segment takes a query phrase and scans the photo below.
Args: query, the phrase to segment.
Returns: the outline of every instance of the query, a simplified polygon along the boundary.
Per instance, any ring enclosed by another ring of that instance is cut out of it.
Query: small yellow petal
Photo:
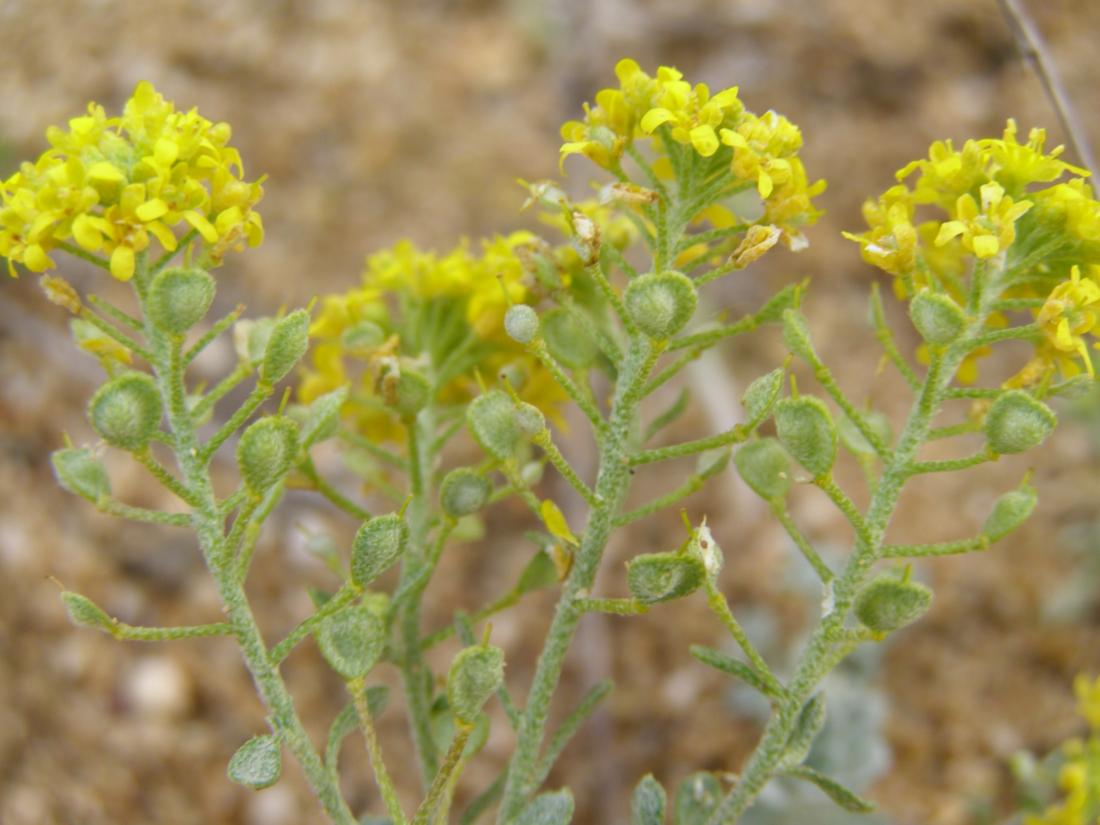
[[[119,169],[108,161],[100,161],[91,166],[88,172],[88,177],[96,181],[111,183],[120,183],[126,179]]]
[[[168,211],[168,206],[161,198],[153,198],[140,205],[135,209],[135,213],[138,218],[144,222],[148,222],[153,221],[165,215]]]
[[[704,125],[695,128],[690,131],[690,135],[691,143],[701,156],[706,157],[712,156],[718,150],[719,142],[714,130],[711,126]]]
[[[559,507],[551,500],[547,499],[540,504],[540,515],[548,531],[557,538],[575,545],[579,543],[577,539],[571,531],[565,518]]]
[[[973,238],[973,246],[975,255],[979,258],[987,258],[995,256],[1001,247],[998,240],[995,236],[989,235],[980,235]]]
[[[23,263],[31,272],[43,272],[55,266],[53,262],[40,244],[31,244],[26,247],[23,257]]]
[[[672,112],[664,108],[655,108],[648,111],[643,117],[640,123],[640,127],[643,132],[651,133],[661,125],[667,122],[676,120]]]
[[[156,141],[154,152],[154,157],[158,164],[165,166],[171,166],[177,158],[179,153],[179,145],[174,141],[163,138]]]
[[[73,236],[79,246],[87,251],[94,252],[98,251],[103,242],[103,237],[88,216],[81,214],[73,221],[72,228]]]
[[[965,225],[960,221],[949,221],[942,224],[933,243],[937,246],[942,246],[965,232]]]
[[[770,175],[766,172],[761,170],[758,175],[757,186],[758,192],[761,198],[768,198],[772,192],[774,187],[773,181]]]
[[[216,243],[218,239],[217,231],[211,223],[200,213],[194,210],[188,210],[183,213],[182,218],[199,233],[207,243]]]
[[[117,279],[123,281],[127,281],[131,279],[135,271],[135,259],[134,250],[127,246],[120,245],[112,252],[110,260],[110,270],[112,275]]]

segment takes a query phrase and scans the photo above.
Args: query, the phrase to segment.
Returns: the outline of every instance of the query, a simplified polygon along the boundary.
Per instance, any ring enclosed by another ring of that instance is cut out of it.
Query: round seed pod
[[[754,427],[763,421],[771,411],[781,391],[785,369],[778,368],[752,381],[746,390],[742,400],[749,426]]]
[[[749,487],[762,498],[768,501],[783,499],[788,492],[791,482],[789,456],[778,441],[772,438],[764,438],[744,445],[735,453],[734,462],[739,474]]]
[[[283,416],[269,416],[261,419],[248,427],[242,435],[237,448],[237,461],[245,486],[254,494],[262,494],[283,478],[290,469],[296,457],[298,446],[297,440],[298,430],[297,424],[291,419]]]
[[[502,649],[489,645],[476,645],[463,649],[455,658],[447,676],[447,697],[452,712],[457,719],[468,724],[473,724],[483,706],[502,684],[504,659]]]
[[[94,429],[108,444],[133,452],[141,451],[146,447],[157,429],[162,415],[162,403],[159,391],[152,377],[143,373],[130,372],[113,379],[99,388],[90,401],[88,411],[88,417]]]
[[[309,314],[304,310],[296,310],[276,322],[267,341],[261,366],[260,375],[263,381],[270,384],[276,383],[284,378],[307,351],[310,320]]]
[[[519,344],[527,344],[537,336],[539,331],[539,317],[533,308],[525,304],[519,304],[508,308],[504,318],[504,324],[507,335]]]
[[[274,784],[280,778],[282,765],[280,744],[275,736],[269,734],[255,736],[244,743],[234,754],[228,763],[227,774],[230,780],[253,790],[261,790]]]
[[[571,369],[583,369],[592,365],[600,352],[592,335],[582,322],[566,309],[558,307],[547,312],[541,318],[542,336],[546,343],[548,349],[555,359]]]
[[[95,457],[91,450],[84,448],[66,448],[52,453],[51,461],[56,477],[63,488],[92,502],[98,501],[110,495],[110,484],[106,469],[102,462]]]
[[[519,445],[521,433],[517,419],[515,405],[511,398],[502,390],[493,390],[476,398],[468,405],[466,416],[468,425],[475,438],[490,456],[502,460],[512,457]]]
[[[931,345],[943,346],[955,341],[965,328],[966,320],[964,311],[947,295],[926,291],[922,291],[915,295],[909,305],[910,318],[921,337]]]
[[[837,450],[837,430],[825,405],[820,399],[810,396],[783,399],[776,404],[774,416],[779,440],[791,455],[816,478],[828,472],[835,462]]]
[[[204,318],[209,310],[215,295],[215,281],[206,271],[198,268],[174,267],[160,271],[150,283],[146,305],[148,317],[157,328],[172,335],[182,335]]]
[[[385,640],[385,631],[383,623],[368,606],[359,605],[346,608],[323,621],[317,633],[318,646],[330,666],[345,679],[363,678],[381,658]]]
[[[452,518],[460,518],[477,512],[485,506],[492,492],[490,482],[484,476],[469,468],[459,468],[449,472],[443,480],[440,489],[440,501],[443,511]]]
[[[1011,454],[1023,452],[1038,446],[1050,435],[1057,423],[1057,417],[1049,407],[1022,390],[1009,390],[998,397],[993,403],[986,416],[984,427],[989,446],[996,454]]]
[[[534,405],[525,402],[521,402],[516,405],[515,415],[517,424],[521,432],[525,435],[533,437],[546,429],[546,422],[545,415]]]
[[[366,586],[399,559],[404,553],[408,543],[409,533],[407,524],[402,516],[392,513],[371,518],[360,527],[353,541],[351,561],[351,576],[353,581],[360,586]]]
[[[110,633],[114,627],[114,623],[104,611],[85,596],[69,591],[63,591],[61,597],[71,621],[76,625],[100,630]]]
[[[386,403],[392,407],[402,419],[413,419],[431,400],[431,385],[427,378],[420,372],[403,367],[399,372],[389,373],[383,380],[383,392]]]
[[[915,621],[929,609],[933,592],[925,586],[916,582],[902,580],[895,576],[887,574],[874,579],[860,593],[854,606],[855,614],[861,623],[874,632],[883,633],[894,631]]]
[[[702,561],[697,556],[675,552],[665,552],[639,555],[627,562],[627,581],[631,594],[637,599],[646,603],[653,603],[675,599],[689,594],[702,585],[707,574]]]
[[[992,510],[983,527],[982,531],[992,542],[1005,536],[1019,527],[1028,519],[1037,505],[1037,496],[1035,488],[1026,484],[1023,488],[1007,492],[997,499]]]
[[[690,320],[694,313],[698,302],[698,291],[692,280],[680,272],[669,270],[659,273],[649,273],[633,279],[626,288],[624,295],[624,304],[630,317],[642,332],[653,339],[667,339],[679,332]]]

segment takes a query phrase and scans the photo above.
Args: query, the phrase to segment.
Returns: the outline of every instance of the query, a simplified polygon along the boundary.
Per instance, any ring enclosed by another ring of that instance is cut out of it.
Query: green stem
[[[823,583],[827,584],[834,578],[834,574],[800,530],[788,511],[783,500],[779,499],[771,503],[771,510],[805,558],[815,570]]]
[[[428,825],[436,808],[443,800],[454,775],[459,767],[464,749],[474,726],[456,720],[454,737],[442,764],[431,785],[425,798],[417,810],[412,821],[412,825]]]
[[[244,305],[240,304],[231,312],[213,324],[211,328],[194,343],[184,354],[183,361],[185,367],[191,363],[202,351],[237,320],[244,311]]]
[[[208,463],[220,446],[234,434],[255,412],[259,407],[273,392],[272,386],[260,380],[240,408],[235,411],[230,418],[201,449],[200,457],[204,465]]]
[[[583,612],[595,612],[623,616],[639,615],[649,612],[649,605],[635,598],[578,598],[575,603],[576,608]]]
[[[202,397],[191,409],[192,418],[197,422],[201,422],[220,400],[251,374],[251,369],[247,364],[239,363],[227,376],[206,393]]]
[[[704,486],[707,479],[699,475],[692,475],[685,482],[675,489],[639,507],[616,516],[614,526],[618,527],[626,525],[652,514],[664,510],[696,492]]]
[[[114,620],[109,633],[116,639],[132,641],[159,641],[232,635],[234,630],[228,623],[217,623],[193,626],[163,627],[144,627],[134,626]]]
[[[355,679],[348,683],[349,690],[352,694],[359,722],[365,738],[374,775],[388,813],[394,825],[405,825],[408,821],[398,799],[395,787],[386,767],[370,709],[364,679]]]
[[[628,458],[629,465],[637,466],[695,454],[712,449],[742,442],[751,435],[751,431],[740,425],[736,425],[727,431],[705,438],[660,448],[638,452]]]
[[[362,588],[349,583],[327,601],[311,615],[300,623],[281,641],[271,648],[268,656],[271,664],[277,666],[284,660],[302,640],[306,638],[319,624],[345,607],[362,594]]]
[[[591,506],[596,506],[598,501],[595,495],[585,482],[578,476],[573,468],[562,454],[554,442],[549,429],[545,428],[534,436],[533,441],[540,447],[557,470],[582,497]]]
[[[757,673],[764,679],[770,694],[780,696],[785,695],[786,691],[763,657],[755,647],[740,624],[733,615],[726,598],[708,576],[706,584],[707,604],[719,618],[741,648]]]
[[[988,549],[991,543],[990,537],[984,535],[980,535],[971,539],[929,544],[903,545],[888,545],[883,547],[880,554],[880,558],[909,558],[935,556],[955,555]]]
[[[332,504],[358,521],[362,522],[371,518],[370,512],[356,504],[327,482],[318,472],[311,458],[307,456],[305,460],[298,466],[301,471],[311,483],[314,489]]]

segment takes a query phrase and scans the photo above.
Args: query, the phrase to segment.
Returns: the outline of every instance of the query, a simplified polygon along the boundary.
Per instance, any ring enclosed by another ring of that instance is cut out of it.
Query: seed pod
[[[583,323],[567,310],[560,307],[546,312],[541,318],[542,334],[548,349],[555,359],[571,369],[583,369],[592,365],[600,352],[592,335]]]
[[[837,421],[838,434],[840,443],[850,452],[859,456],[872,456],[876,454],[873,446],[849,417],[842,414]],[[879,411],[863,411],[862,417],[873,433],[878,436],[881,442],[887,445],[891,443],[893,436],[892,430],[888,418]]]
[[[533,437],[546,429],[546,420],[544,414],[534,405],[525,402],[521,402],[516,405],[515,414],[517,425],[524,435]]]
[[[422,373],[408,368],[388,372],[382,379],[382,394],[386,403],[394,409],[403,420],[413,419],[431,400],[431,384]]]
[[[631,801],[631,825],[664,825],[667,802],[667,795],[662,786],[651,774],[647,774],[635,787]]]
[[[402,516],[392,513],[371,518],[360,527],[353,541],[351,560],[351,578],[357,585],[365,587],[400,558],[406,550],[409,534],[407,523]]]
[[[514,401],[502,390],[493,390],[476,398],[468,405],[466,417],[468,426],[476,439],[491,457],[501,460],[511,458],[519,445],[521,433],[516,418]]]
[[[1037,495],[1034,487],[1028,484],[1019,489],[1007,492],[997,499],[992,510],[981,531],[992,541],[998,540],[1021,526],[1030,516],[1037,504]]]
[[[160,271],[150,284],[146,305],[148,317],[157,328],[172,335],[182,335],[204,318],[209,310],[215,295],[215,281],[206,271],[198,268],[174,267]]]
[[[702,562],[698,557],[689,554],[676,552],[665,552],[639,555],[627,562],[627,581],[631,594],[637,599],[648,604],[675,599],[689,594],[700,587],[705,580],[706,572]]]
[[[854,608],[856,616],[863,625],[876,633],[885,633],[899,629],[915,621],[929,609],[932,598],[932,591],[924,585],[899,578],[895,575],[887,574],[875,579],[866,586],[857,597]]]
[[[341,343],[345,349],[352,351],[364,351],[378,346],[386,340],[386,334],[382,327],[370,320],[362,320],[345,330],[341,336]]]
[[[234,346],[239,359],[246,364],[253,367],[259,365],[263,361],[266,349],[276,323],[275,318],[258,318],[238,321],[233,327],[233,334]]]
[[[261,790],[274,784],[281,776],[281,749],[278,740],[275,736],[269,734],[255,736],[244,743],[234,754],[228,763],[227,772],[229,780],[254,790]]]
[[[95,457],[91,450],[84,448],[65,448],[52,453],[51,460],[56,477],[63,488],[92,502],[96,502],[110,495],[109,479],[103,463]]]
[[[327,662],[342,677],[349,680],[366,676],[381,657],[385,640],[384,625],[369,607],[360,605],[346,608],[323,621],[317,633],[318,645]]]
[[[113,379],[102,386],[93,396],[89,404],[88,415],[93,428],[108,444],[134,452],[141,451],[147,446],[158,426],[162,415],[162,404],[159,391],[152,377],[143,373],[130,372]]]
[[[1012,454],[1026,451],[1041,444],[1050,434],[1057,423],[1057,417],[1049,407],[1022,390],[1009,390],[998,397],[993,403],[986,416],[984,427],[989,446],[996,454]]]
[[[811,364],[816,364],[820,360],[813,345],[805,318],[798,310],[793,308],[784,310],[782,315],[783,323],[783,342],[789,351]]]
[[[777,440],[769,437],[747,443],[736,452],[734,460],[739,474],[749,487],[762,498],[768,501],[780,500],[785,497],[791,484],[789,459],[786,452]]]
[[[710,479],[725,470],[729,463],[732,453],[732,447],[727,446],[720,448],[709,450],[700,454],[696,462],[695,474],[701,479]]]
[[[100,630],[110,633],[114,630],[114,623],[106,613],[89,599],[82,595],[69,591],[63,591],[61,597],[71,621],[76,625]]]
[[[283,379],[307,351],[310,319],[309,314],[304,310],[296,310],[275,323],[266,344],[260,372],[261,379],[269,384],[274,384]]]
[[[457,719],[468,724],[473,723],[484,704],[499,688],[503,682],[503,650],[492,645],[476,645],[463,649],[455,658],[447,676],[447,695],[450,708]]]
[[[529,802],[519,813],[513,821],[515,825],[568,825],[572,822],[574,809],[574,802],[571,792],[567,787],[558,791],[541,793]]]
[[[509,308],[504,317],[504,324],[507,335],[519,344],[527,344],[537,336],[539,331],[539,317],[533,308],[525,304],[518,304]]]
[[[946,345],[956,340],[966,326],[965,312],[947,295],[926,290],[915,295],[909,305],[910,318],[921,337],[929,344],[939,346]]]
[[[307,448],[332,436],[338,428],[340,409],[347,400],[349,393],[349,386],[344,386],[316,398],[304,410],[301,426],[301,440],[303,448]]]
[[[802,396],[798,398],[787,398],[778,402],[774,412],[778,438],[793,457],[816,478],[828,472],[834,464],[837,450],[837,430],[825,405],[820,399],[810,396]]]
[[[440,501],[443,511],[452,518],[460,518],[477,512],[485,506],[492,492],[490,482],[481,474],[470,468],[459,468],[449,472],[443,480],[440,489]]]
[[[624,303],[628,314],[641,331],[651,338],[660,340],[670,338],[678,332],[689,322],[695,311],[698,299],[698,291],[691,279],[674,269],[658,273],[649,273],[632,279],[624,292]]]
[[[269,416],[261,419],[248,427],[242,435],[237,448],[237,460],[243,481],[250,492],[258,495],[264,493],[280,480],[290,469],[297,455],[298,444],[297,440],[298,428],[294,421],[284,416]]]
[[[754,428],[758,425],[767,417],[778,398],[782,385],[784,373],[784,368],[778,368],[758,378],[751,382],[742,399],[749,428]]]

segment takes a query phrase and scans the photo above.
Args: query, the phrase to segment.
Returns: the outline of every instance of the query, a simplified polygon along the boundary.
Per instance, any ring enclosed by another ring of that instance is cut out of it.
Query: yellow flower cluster
[[[491,379],[505,371],[526,400],[554,417],[563,395],[544,369],[503,331],[503,317],[509,304],[529,300],[530,275],[524,261],[540,242],[527,231],[485,240],[476,255],[466,241],[443,255],[419,249],[407,239],[368,258],[361,285],[346,292],[324,297],[311,329],[311,361],[301,378],[297,396],[304,403],[349,382],[353,388],[344,412],[358,432],[377,441],[399,440],[404,425],[385,405],[377,387],[381,371],[401,363],[419,370],[427,376],[439,402],[462,402],[477,394],[479,376]]]
[[[760,222],[780,227],[783,239],[792,247],[805,244],[799,229],[814,222],[820,214],[812,205],[812,198],[824,190],[824,181],[810,182],[798,154],[802,141],[798,128],[783,116],[770,111],[758,116],[744,109],[735,86],[712,94],[705,83],[690,85],[674,67],[660,67],[654,77],[645,74],[634,60],[624,59],[615,67],[620,87],[604,89],[596,95],[595,106],[585,105],[585,119],[563,124],[561,158],[580,153],[602,167],[621,175],[620,158],[637,141],[663,136],[663,140],[650,140],[649,146],[658,175],[669,177],[677,167],[676,146],[684,147],[709,163],[686,165],[701,171],[704,177],[723,171],[728,175],[731,192],[748,186],[755,187],[764,204],[765,216]]]
[[[0,255],[8,259],[9,274],[15,277],[15,262],[34,272],[44,272],[56,266],[49,254],[59,247],[104,256],[113,276],[124,281],[134,276],[137,254],[147,249],[154,238],[166,252],[177,250],[181,232],[200,238],[206,246],[207,264],[216,265],[228,250],[261,243],[264,226],[254,207],[262,195],[261,181],[246,182],[239,153],[229,145],[231,127],[202,118],[195,110],[180,113],[147,82],[140,82],[119,117],[107,118],[103,107],[91,102],[85,115],[70,119],[67,130],[52,126],[46,133],[51,148],[0,184]]]

